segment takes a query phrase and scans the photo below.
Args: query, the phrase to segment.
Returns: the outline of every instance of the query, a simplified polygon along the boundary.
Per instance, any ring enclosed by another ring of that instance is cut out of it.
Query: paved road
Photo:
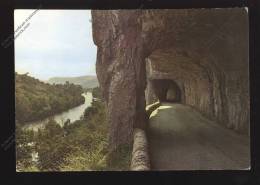
[[[152,113],[150,117],[150,121],[148,131],[149,151],[150,149],[151,165],[153,170],[211,170],[245,169],[250,166],[250,143],[248,137],[238,134],[215,123],[205,118],[201,114],[190,107],[179,104],[164,103]]]

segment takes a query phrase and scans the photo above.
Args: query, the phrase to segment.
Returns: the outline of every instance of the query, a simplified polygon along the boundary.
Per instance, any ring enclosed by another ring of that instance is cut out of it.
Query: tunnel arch
[[[169,79],[153,79],[152,81],[151,79],[152,86],[156,96],[159,100],[161,102],[181,102],[181,91],[177,84],[173,80]]]

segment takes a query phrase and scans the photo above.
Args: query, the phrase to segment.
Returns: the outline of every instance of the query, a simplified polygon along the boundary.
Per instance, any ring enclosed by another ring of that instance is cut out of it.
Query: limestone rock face
[[[98,80],[99,80],[102,91],[108,107],[108,120],[110,124],[110,149],[112,150],[121,144],[132,142],[133,128],[138,126],[143,127],[145,120],[145,97],[144,92],[146,83],[143,44],[141,34],[141,25],[138,20],[140,11],[131,10],[127,11],[117,10],[102,11],[98,10],[96,11],[92,11],[93,31],[94,42],[98,46],[96,67]]]
[[[132,142],[133,134],[133,128],[145,128],[146,121],[145,112],[145,106],[147,102],[154,103],[157,99],[151,84],[152,79],[168,79],[174,81],[180,90],[180,98],[182,103],[190,105],[225,126],[248,134],[249,122],[248,41],[248,20],[246,11],[240,7],[235,9],[225,9],[155,10],[92,10],[93,35],[94,41],[98,48],[96,68],[99,82],[108,107],[108,120],[110,124],[110,148],[114,149],[121,144]]]

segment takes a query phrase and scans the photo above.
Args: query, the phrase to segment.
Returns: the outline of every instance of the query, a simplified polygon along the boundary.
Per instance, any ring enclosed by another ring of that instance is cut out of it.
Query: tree
[[[31,155],[33,150],[33,146],[29,144],[32,144],[30,143],[34,142],[34,135],[33,131],[23,131],[19,125],[16,125],[16,158],[17,164],[18,164],[25,168],[31,165],[32,163],[32,157]]]

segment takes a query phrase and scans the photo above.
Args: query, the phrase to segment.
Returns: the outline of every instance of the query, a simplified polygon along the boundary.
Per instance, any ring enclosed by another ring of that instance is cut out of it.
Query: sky
[[[29,75],[37,78],[41,80],[47,80],[52,77],[64,77],[90,75],[96,75],[95,71],[96,53],[96,47],[93,42],[92,35],[91,13],[90,10],[40,10],[36,11],[31,9],[22,10],[15,10],[14,14],[15,34],[15,71],[21,74],[29,72]]]

